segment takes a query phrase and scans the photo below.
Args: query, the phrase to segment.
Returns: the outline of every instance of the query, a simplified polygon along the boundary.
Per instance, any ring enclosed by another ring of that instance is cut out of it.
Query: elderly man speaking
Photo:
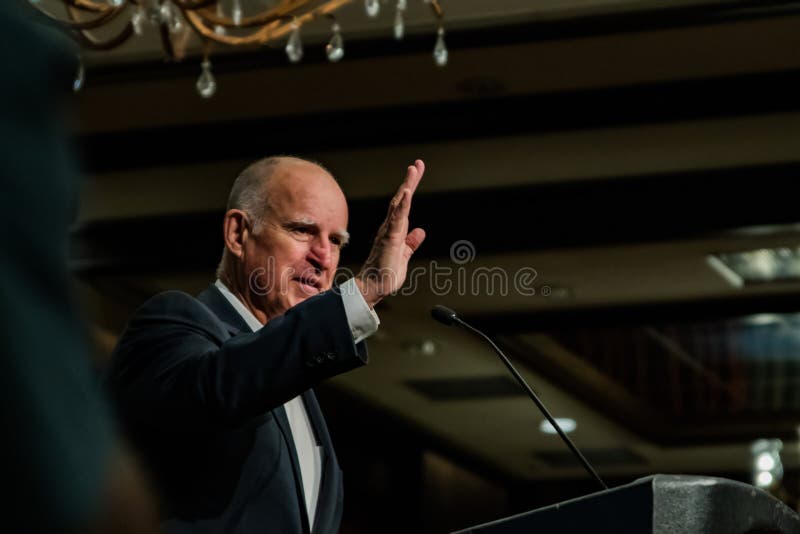
[[[341,519],[343,495],[341,473],[321,411],[310,388],[322,380],[367,363],[364,340],[378,329],[378,317],[372,309],[382,298],[399,289],[405,279],[409,259],[425,238],[423,229],[408,230],[412,197],[425,169],[420,159],[409,167],[375,239],[372,250],[358,276],[332,288],[341,248],[346,244],[348,215],[345,196],[332,176],[319,165],[292,157],[272,157],[256,162],[242,172],[233,185],[223,223],[225,247],[215,283],[196,298],[178,291],[163,292],[146,302],[131,319],[114,352],[107,379],[121,419],[132,441],[140,449],[163,500],[164,531],[170,533],[337,533]]]

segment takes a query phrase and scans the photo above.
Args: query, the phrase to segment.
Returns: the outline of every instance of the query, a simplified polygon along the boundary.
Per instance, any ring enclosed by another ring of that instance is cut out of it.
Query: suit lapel
[[[313,429],[315,441],[317,446],[325,447],[325,440],[327,437],[327,432],[323,416],[315,395],[311,389],[310,389],[302,394],[302,399],[307,413]]]
[[[213,283],[207,289],[198,295],[198,299],[210,309],[224,325],[231,336],[243,332],[250,332],[251,330],[242,316],[236,310]]]

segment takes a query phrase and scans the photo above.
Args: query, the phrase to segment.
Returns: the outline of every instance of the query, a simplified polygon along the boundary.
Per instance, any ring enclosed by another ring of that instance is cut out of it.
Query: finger
[[[406,174],[395,195],[395,198],[399,197],[403,189],[409,189],[413,195],[424,171],[425,167],[422,160],[416,160],[413,164],[407,167]]]
[[[407,191],[404,189],[400,189],[395,195],[390,202],[384,222],[381,226],[381,231],[393,225],[399,214],[399,212],[402,207]]]
[[[408,228],[408,216],[410,211],[411,195],[410,191],[405,189],[400,192],[400,198],[399,202],[394,209],[387,220],[388,224],[387,231],[395,236],[399,235],[404,236],[406,235]]]
[[[405,193],[404,190],[408,190],[413,195],[425,169],[424,163],[420,160],[416,160],[414,164],[408,167],[405,178],[398,188],[390,203],[387,215],[387,221],[396,207],[399,206]]]
[[[408,189],[404,189],[399,203],[395,212],[395,219],[399,221],[403,219],[407,221],[410,211],[412,199],[412,192]]]
[[[406,176],[394,196],[390,202],[385,220],[379,229],[379,233],[401,230],[404,234],[407,230],[407,219],[410,211],[411,199],[413,193],[420,181],[425,169],[424,161],[417,159],[412,165],[407,168]]]
[[[421,228],[416,228],[407,235],[405,242],[407,246],[405,250],[405,256],[407,260],[411,255],[417,250],[424,240],[426,236],[426,232]]]
[[[414,164],[417,167],[418,171],[420,180],[425,171],[425,164],[423,160],[419,159],[417,159]]]
[[[416,159],[414,164],[408,167],[405,179],[401,188],[406,188],[410,190],[413,195],[425,171],[425,166],[422,160]]]

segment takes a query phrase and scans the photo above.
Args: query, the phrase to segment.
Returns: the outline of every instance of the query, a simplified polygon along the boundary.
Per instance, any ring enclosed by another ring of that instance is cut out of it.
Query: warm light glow
[[[757,459],[756,464],[758,471],[771,471],[775,466],[775,461],[773,457],[770,453],[764,453],[760,454]]]
[[[773,475],[767,471],[763,471],[758,474],[756,478],[756,482],[759,487],[768,487],[772,484],[773,480]]]
[[[555,418],[556,423],[558,424],[565,433],[569,433],[575,430],[577,425],[575,420],[570,418]],[[543,420],[540,425],[540,431],[546,434],[557,434],[556,429],[551,425],[549,421]]]

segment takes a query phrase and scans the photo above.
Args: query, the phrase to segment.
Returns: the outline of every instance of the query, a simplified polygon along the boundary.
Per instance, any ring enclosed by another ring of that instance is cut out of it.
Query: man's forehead
[[[343,216],[347,218],[347,205],[343,192],[334,178],[324,169],[312,163],[301,160],[293,160],[281,163],[276,168],[265,184],[265,195],[268,199],[284,203],[294,207],[306,206],[315,211],[331,207],[339,207]]]
[[[343,196],[342,192],[333,176],[320,166],[301,160],[292,159],[277,163],[265,183],[265,192],[272,196],[288,195],[293,196],[299,193],[311,191],[323,191],[336,192]]]
[[[313,177],[317,179],[329,180],[335,183],[335,180],[331,174],[322,167],[314,163],[300,159],[291,157],[285,157],[278,160],[275,164],[272,170],[272,174],[273,178],[280,177],[291,182],[297,181],[297,176],[308,177]]]
[[[275,169],[269,181],[267,195],[274,215],[282,219],[284,223],[311,225],[322,228],[346,241],[349,235],[347,231],[348,211],[345,197],[335,179],[324,169],[310,162],[293,158],[282,159]]]

